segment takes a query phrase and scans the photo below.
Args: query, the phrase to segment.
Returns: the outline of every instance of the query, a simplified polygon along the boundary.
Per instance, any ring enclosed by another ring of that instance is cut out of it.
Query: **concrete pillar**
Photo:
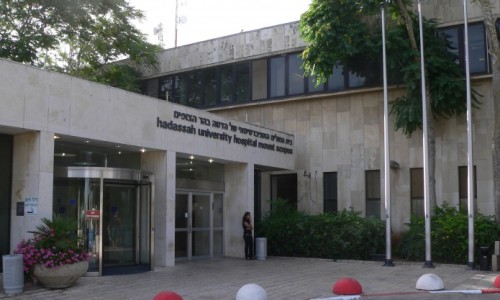
[[[40,223],[42,218],[52,218],[53,210],[53,180],[54,158],[54,134],[49,132],[33,132],[14,136],[12,187],[11,210],[11,239],[10,237],[11,250],[14,250],[19,242],[23,239],[31,238],[32,234],[27,232],[34,230]],[[18,216],[17,209],[18,203],[23,204],[27,199],[31,199],[31,203],[35,203],[33,212]]]
[[[225,256],[234,257],[244,257],[244,246],[242,222],[243,215],[247,210],[254,215],[254,164],[226,164],[224,171],[225,182],[224,217],[224,242]]]
[[[175,266],[175,187],[176,185],[175,180],[176,152],[157,151],[155,152],[147,152],[141,155],[141,169],[154,173],[154,210],[153,214],[154,218],[154,240],[155,266]]]

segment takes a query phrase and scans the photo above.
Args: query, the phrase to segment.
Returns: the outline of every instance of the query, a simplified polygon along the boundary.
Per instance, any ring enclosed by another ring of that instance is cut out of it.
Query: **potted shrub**
[[[76,221],[66,218],[56,217],[52,220],[45,218],[42,219],[42,224],[36,227],[37,231],[30,231],[34,234],[32,239],[24,240],[19,243],[15,252],[23,255],[24,270],[27,280],[35,279],[48,288],[65,288],[74,284],[76,280],[85,274],[88,268],[89,253],[85,251],[83,244],[77,234],[77,225]]]

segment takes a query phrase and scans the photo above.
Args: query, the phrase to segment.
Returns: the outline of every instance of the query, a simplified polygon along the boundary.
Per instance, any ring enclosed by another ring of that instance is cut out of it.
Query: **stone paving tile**
[[[263,261],[248,261],[237,258],[227,258],[193,261],[178,262],[175,267],[156,268],[155,271],[137,274],[80,278],[76,285],[68,289],[56,290],[49,290],[33,284],[26,286],[23,293],[13,296],[7,296],[3,291],[3,285],[0,294],[0,299],[117,299],[121,300],[136,299],[152,299],[159,291],[172,290],[181,295],[184,300],[213,299],[234,299],[239,288],[248,283],[257,283],[266,290],[269,300],[280,299],[322,299],[337,297],[332,292],[333,284],[342,277],[352,277],[359,281],[363,288],[364,293],[361,299],[494,299],[500,299],[500,294],[481,295],[447,294],[433,294],[417,291],[414,286],[420,276],[427,273],[433,273],[441,277],[447,290],[479,289],[492,288],[492,282],[498,274],[493,272],[471,271],[460,265],[437,265],[434,269],[423,268],[423,263],[398,263],[393,267],[383,267],[381,262],[346,261],[335,261],[323,259],[269,257]]]

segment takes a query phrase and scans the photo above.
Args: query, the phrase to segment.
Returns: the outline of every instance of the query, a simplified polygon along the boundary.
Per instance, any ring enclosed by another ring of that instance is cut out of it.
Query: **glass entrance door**
[[[135,185],[130,185],[111,183],[104,183],[103,215],[105,239],[103,241],[103,267],[127,266],[136,264],[135,254],[136,250],[136,230],[137,222],[136,207],[138,202]]]
[[[223,227],[222,194],[191,192],[184,193],[180,192],[176,194],[176,217],[175,254],[177,260],[208,258],[223,255]]]
[[[102,275],[104,269],[111,274],[117,271],[108,271],[113,269],[123,273],[135,271],[140,267],[141,270],[150,270],[153,262],[152,211],[152,189],[150,181],[142,181],[143,176],[140,171],[123,169],[95,168],[69,168],[57,171],[54,181],[54,214],[77,219],[79,226],[78,233],[91,256],[90,263],[87,275]]]

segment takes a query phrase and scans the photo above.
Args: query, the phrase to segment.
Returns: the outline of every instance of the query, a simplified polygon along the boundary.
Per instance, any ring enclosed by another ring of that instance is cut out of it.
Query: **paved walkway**
[[[446,290],[484,289],[493,287],[493,281],[499,273],[491,272],[466,270],[465,265],[443,265],[437,264],[435,269],[423,268],[423,263],[398,263],[393,267],[383,267],[381,262],[343,261],[335,261],[323,259],[268,257],[265,261],[256,260],[252,261],[236,258],[225,258],[185,262],[178,262],[175,267],[158,268],[154,271],[138,274],[80,278],[74,287],[53,291],[33,284],[26,286],[23,293],[13,296],[7,296],[3,289],[3,277],[0,299],[147,299],[151,300],[160,291],[171,290],[182,296],[184,300],[215,299],[234,299],[239,289],[247,283],[255,283],[265,288],[269,300],[282,299],[312,299],[338,297],[332,293],[332,285],[342,277],[352,277],[359,281],[362,286],[364,294],[363,299],[500,299],[500,294],[469,295],[460,293],[444,294],[433,294],[417,291],[415,287],[417,279],[425,273],[433,273],[439,276],[444,282]]]

